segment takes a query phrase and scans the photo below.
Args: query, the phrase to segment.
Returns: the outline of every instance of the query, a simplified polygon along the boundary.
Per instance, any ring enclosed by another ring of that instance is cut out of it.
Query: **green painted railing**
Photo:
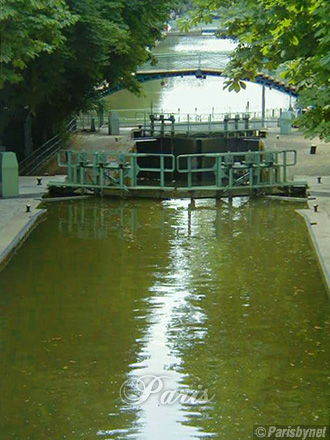
[[[165,177],[167,173],[173,173],[175,170],[175,159],[174,155],[169,154],[118,152],[91,152],[93,153],[81,152],[65,151],[58,154],[58,162],[59,166],[68,168],[68,174],[67,181],[63,184],[57,184],[54,186],[66,186],[96,189],[117,188],[126,190],[145,186],[146,179],[139,179],[141,173],[153,173],[149,180],[153,186],[161,189],[165,189]]]
[[[259,151],[251,152],[188,154],[177,156],[177,171],[187,176],[187,184],[180,189],[184,190],[210,189],[229,190],[249,187],[251,189],[256,189],[285,186],[293,184],[287,180],[287,168],[295,165],[297,161],[297,154],[295,150],[287,150],[283,151]],[[208,179],[194,179],[194,175],[209,175]],[[202,180],[205,184],[200,184]]]
[[[287,150],[283,151],[259,151],[193,154],[184,154],[176,157],[172,154],[140,153],[124,152],[85,152],[63,151],[58,154],[58,165],[68,169],[66,182],[50,182],[49,186],[88,189],[97,192],[104,189],[131,191],[139,189],[177,191],[213,190],[225,192],[230,192],[234,190],[259,190],[295,186],[296,182],[288,180],[288,167],[294,166],[297,161],[297,154],[295,150]]]

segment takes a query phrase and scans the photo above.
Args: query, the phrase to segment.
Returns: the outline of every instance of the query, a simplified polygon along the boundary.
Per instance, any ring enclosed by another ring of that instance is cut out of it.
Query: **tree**
[[[44,53],[50,54],[60,46],[64,38],[62,32],[64,28],[73,24],[76,19],[70,12],[64,1],[60,0],[0,0],[0,89],[4,88],[5,82],[16,83],[23,80],[23,72],[29,62],[41,54]]]
[[[324,0],[196,0],[197,8],[192,18],[191,23],[209,18],[211,11],[218,9],[223,18],[223,27],[226,35],[235,38],[239,44],[227,68],[229,79],[227,85],[231,90],[239,91],[242,85],[242,80],[253,80],[259,71],[264,70],[273,71],[277,70],[281,71],[281,76],[289,83],[297,86],[299,93],[298,103],[301,107],[309,110],[299,118],[299,125],[305,131],[306,135],[313,136],[317,134],[326,141],[330,141],[330,90],[329,86],[330,70],[330,29],[329,25],[330,3]]]
[[[175,0],[155,0],[151,2],[144,0],[66,0],[65,5],[58,0],[58,6],[63,6],[62,13],[69,14],[70,23],[61,19],[56,32],[56,39],[52,40],[51,50],[40,50],[28,59],[24,59],[25,64],[19,73],[25,81],[19,81],[19,77],[4,83],[0,97],[0,107],[6,108],[6,116],[3,120],[3,138],[5,143],[18,151],[23,142],[24,134],[22,130],[27,113],[32,115],[32,134],[35,145],[39,145],[57,131],[75,113],[88,108],[94,102],[99,100],[98,87],[107,81],[113,88],[118,83],[138,93],[139,87],[132,73],[150,57],[150,50],[161,37],[161,33],[172,7],[176,4]],[[18,9],[25,0],[10,0],[12,7]],[[40,32],[44,39],[39,39],[45,44],[50,44],[48,34]],[[10,26],[15,27],[15,16],[7,14]],[[10,70],[6,76],[15,74],[15,65],[8,64]],[[6,39],[13,45],[13,37],[7,32]],[[27,51],[22,40],[22,53]],[[25,24],[29,31],[32,36],[30,25]],[[31,0],[32,5],[39,3]]]

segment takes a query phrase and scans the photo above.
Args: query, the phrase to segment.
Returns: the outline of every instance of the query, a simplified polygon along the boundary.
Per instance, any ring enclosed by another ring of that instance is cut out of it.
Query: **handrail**
[[[232,163],[234,168],[235,163],[242,163],[242,160],[239,160],[244,156],[259,156],[265,163],[269,163],[271,161],[267,161],[267,157],[273,156],[273,161],[277,166],[282,168],[287,167],[295,166],[297,162],[297,154],[296,150],[283,150],[279,151],[275,150],[265,150],[261,151],[249,151],[217,153],[204,153],[188,154],[184,154],[177,156],[176,161],[177,167],[177,171],[181,173],[196,172],[206,172],[213,171],[213,168],[207,167],[209,168],[191,168],[190,170],[187,168],[182,168],[179,163],[184,159],[192,160],[194,158],[208,158],[223,159],[225,160],[220,162],[225,162],[226,158],[233,159],[232,162],[228,161],[227,160],[227,164]],[[293,155],[293,160],[288,163],[287,156],[292,153]],[[279,156],[283,156],[283,163],[279,162]],[[248,165],[254,165],[252,162]],[[234,161],[236,157],[238,160]]]
[[[60,149],[62,145],[62,141],[59,134],[53,137],[46,142],[40,147],[35,150],[29,155],[22,160],[19,164],[19,171],[21,175],[28,175],[32,173],[44,163],[55,153]],[[66,126],[66,130],[70,132],[76,132],[76,120],[72,119]]]
[[[146,189],[179,191],[212,190],[230,193],[238,189],[252,191],[260,189],[290,186],[294,184],[287,180],[287,168],[296,164],[297,160],[297,154],[295,150],[245,151],[234,152],[183,154],[176,157],[172,154],[123,152],[97,152],[73,151],[67,150],[63,161],[61,156],[63,152],[58,153],[58,162],[60,166],[68,168],[68,176],[66,181],[61,183],[51,182],[49,186],[57,186],[87,189],[98,191],[106,189],[118,189],[127,191],[138,189]],[[182,180],[183,174],[187,176],[187,185]],[[166,173],[174,173],[166,179]],[[204,176],[195,176],[196,173],[204,174]],[[138,176],[141,172],[146,173],[142,176]],[[139,159],[151,159],[145,161]]]

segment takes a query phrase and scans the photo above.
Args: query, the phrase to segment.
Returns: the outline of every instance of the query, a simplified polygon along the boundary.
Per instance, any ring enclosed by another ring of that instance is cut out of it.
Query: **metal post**
[[[264,84],[262,86],[262,128],[266,127],[265,126],[265,116],[266,100],[266,96],[265,98],[266,92],[266,88]]]
[[[188,187],[191,188],[192,186],[192,175],[191,171],[192,167],[192,163],[191,162],[192,158],[190,155],[188,158]]]
[[[165,124],[164,115],[160,115],[161,127],[161,137],[165,136],[164,135],[165,129]]]
[[[69,183],[72,183],[72,162],[71,151],[67,151],[65,154],[67,155],[68,173],[68,179]]]
[[[216,156],[216,185],[217,187],[221,187],[221,158],[220,156]]]
[[[91,119],[91,132],[95,132],[96,130],[95,123],[95,119],[93,116]]]
[[[229,115],[225,115],[224,118],[224,131],[227,132],[228,130]]]
[[[104,111],[101,107],[99,110],[99,128],[101,128],[103,126],[104,122]]]
[[[124,186],[123,172],[123,168],[121,167],[120,166],[119,173],[119,178],[120,188],[123,188]]]
[[[245,126],[245,130],[249,130],[249,117],[250,117],[248,113],[247,112],[244,116]]]
[[[103,167],[100,167],[100,171],[99,184],[103,189],[104,186],[104,171]]]
[[[108,118],[108,135],[111,135],[111,118],[109,113]]]
[[[160,158],[160,185],[163,189],[164,185],[164,158],[163,154]]]
[[[210,135],[212,131],[212,126],[211,119],[212,121],[212,116],[210,113],[209,118],[209,131]]]
[[[137,156],[135,155],[131,157],[132,171],[132,186],[137,186],[137,177],[138,173]]]
[[[239,124],[240,116],[241,115],[237,114],[235,116],[235,130],[238,131],[239,129]]]
[[[187,118],[187,133],[189,136],[190,130],[190,116],[188,113]]]
[[[84,168],[81,163],[80,170],[80,182],[79,182],[82,186],[84,183]]]
[[[286,170],[287,162],[286,151],[284,151],[283,154],[283,182],[285,183],[287,180],[287,168]]]

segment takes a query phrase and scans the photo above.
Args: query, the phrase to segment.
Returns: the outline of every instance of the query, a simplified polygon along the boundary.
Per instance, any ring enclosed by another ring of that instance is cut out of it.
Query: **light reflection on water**
[[[208,76],[205,80],[188,77],[179,77],[150,81],[142,84],[142,96],[137,97],[125,90],[115,93],[107,98],[107,103],[111,109],[138,109],[149,112],[152,106],[154,112],[197,113],[198,115],[215,113],[238,112],[245,112],[248,106],[249,112],[261,112],[262,90],[260,85],[247,82],[247,90],[241,90],[238,94],[224,89],[225,78]],[[171,53],[182,54],[192,52],[218,52],[234,50],[235,45],[232,41],[220,39],[213,37],[189,36],[191,37],[169,37],[158,45],[153,51],[158,54]],[[290,99],[286,94],[266,88],[266,109],[289,109]]]
[[[0,276],[1,412],[0,440],[48,438],[54,440],[67,438],[140,440],[205,438],[250,439],[254,423],[312,424],[328,422],[330,309],[328,300],[302,220],[294,211],[295,205],[271,201],[235,199],[233,205],[205,200],[197,201],[195,208],[189,207],[189,201],[121,201],[102,199],[55,204],[48,207],[49,218],[37,228]],[[165,384],[169,389],[182,392],[208,390],[213,399],[209,403],[159,405],[160,392],[138,406],[122,401],[118,395],[124,381],[151,374],[170,377]]]

